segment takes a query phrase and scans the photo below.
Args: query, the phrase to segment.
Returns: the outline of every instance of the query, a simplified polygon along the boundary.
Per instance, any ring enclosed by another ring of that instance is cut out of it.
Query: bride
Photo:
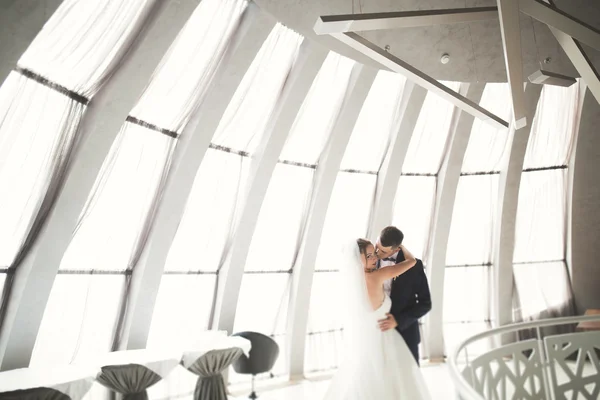
[[[406,249],[402,247],[406,260],[393,266],[377,269],[377,259],[373,244],[364,238],[348,244],[342,252],[344,257],[340,266],[342,290],[346,314],[344,321],[344,358],[325,396],[324,400],[410,400],[431,399],[420,370],[402,337],[396,330],[381,331],[378,326],[378,320],[385,319],[391,307],[391,299],[384,293],[383,282],[401,275],[416,264],[416,260]]]

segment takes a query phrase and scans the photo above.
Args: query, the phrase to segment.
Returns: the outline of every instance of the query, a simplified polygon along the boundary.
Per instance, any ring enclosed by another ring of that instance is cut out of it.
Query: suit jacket
[[[417,346],[421,340],[418,320],[430,311],[432,306],[430,292],[427,279],[422,261],[418,259],[416,265],[403,274],[395,278],[392,283],[390,296],[392,301],[391,313],[395,318],[398,324],[396,330],[403,336],[408,346]],[[396,264],[405,260],[404,253],[400,250],[396,259]]]

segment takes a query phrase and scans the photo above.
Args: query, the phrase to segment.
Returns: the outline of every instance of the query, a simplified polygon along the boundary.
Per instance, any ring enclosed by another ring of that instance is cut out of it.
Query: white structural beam
[[[574,39],[553,27],[549,27],[557,40],[579,73],[593,95],[600,104],[600,74],[586,54],[580,44]]]
[[[391,224],[393,216],[393,205],[407,150],[427,93],[425,89],[408,80],[404,88],[397,116],[401,118],[397,133],[392,139],[388,153],[379,172],[376,192],[374,212],[367,237],[374,238],[385,227]]]
[[[275,24],[274,20],[262,11],[253,3],[249,3],[228,48],[228,52],[225,56],[213,79],[203,102],[182,134],[173,155],[171,169],[164,188],[164,194],[156,213],[153,226],[138,264],[134,267],[123,337],[122,346],[128,349],[145,349],[155,304],[168,254],[175,236],[197,173],[213,135],[217,128],[226,109],[238,86],[266,38]]]
[[[471,133],[474,120],[473,116],[455,109],[453,120],[449,151],[438,174],[436,204],[432,226],[432,238],[430,250],[431,255],[428,266],[430,289],[432,300],[432,309],[428,316],[425,335],[430,361],[443,360],[444,352],[443,328],[444,281],[445,277],[446,257],[447,246],[454,207],[456,193],[463,161]],[[484,84],[461,84],[460,92],[465,94],[470,100],[479,103],[483,94]]]
[[[496,287],[494,292],[493,321],[495,325],[500,326],[512,323],[513,277],[513,259],[517,209],[522,170],[532,124],[529,125],[520,129],[511,128],[509,133],[510,147],[510,153],[507,165],[502,168],[500,175],[498,193],[499,202],[497,212],[497,222],[495,228],[495,246],[493,267]],[[527,118],[533,122],[542,87],[539,85],[527,84],[525,95]]]
[[[271,126],[263,136],[261,144],[257,153],[259,158],[253,162],[249,172],[247,185],[249,189],[231,246],[231,252],[225,265],[219,272],[213,327],[220,330],[233,331],[236,311],[247,255],[263,200],[265,195],[273,172],[290,130],[315,77],[326,57],[327,51],[315,43],[305,39],[301,46],[300,52],[285,85],[279,102],[280,106],[273,113]]]
[[[584,51],[580,43],[575,39],[560,30],[549,25],[549,28],[569,58],[585,82],[590,91],[596,99],[599,104],[600,102],[600,75]],[[553,0],[546,0],[554,10],[557,10]]]
[[[565,259],[571,280],[571,284],[573,287],[573,275],[572,271],[573,263],[573,222],[574,186],[576,174],[576,153],[577,151],[584,110],[584,106],[586,103],[586,99],[588,93],[587,86],[583,80],[578,81],[579,88],[577,110],[571,154],[568,162],[566,196],[566,234]],[[577,305],[576,298],[574,303]],[[594,101],[588,98],[588,101]]]
[[[457,107],[477,117],[498,127],[503,128],[508,127],[508,123],[501,118],[461,95],[414,67],[382,49],[378,46],[357,34],[352,32],[348,33],[331,34],[331,36],[369,57],[375,61],[395,72],[402,74],[412,81],[428,90],[449,101]]]
[[[528,123],[525,116],[524,95],[524,91],[523,86],[524,82],[522,64],[521,33],[519,20],[520,20],[519,4],[518,0],[497,0],[504,54],[507,76],[511,91],[513,117],[517,130],[523,127]]]
[[[323,155],[319,162],[315,178],[312,197],[302,243],[293,272],[287,325],[288,345],[288,360],[291,379],[302,378],[304,371],[305,344],[314,270],[319,245],[329,203],[333,189],[346,148],[359,115],[376,75],[376,71],[369,67],[356,65],[353,70],[347,94]]]
[[[541,22],[555,28],[581,42],[597,50],[600,50],[600,30],[593,27],[578,19],[573,17],[566,13],[549,5],[541,0],[520,0],[520,11]]]
[[[70,242],[81,212],[103,162],[127,115],[143,92],[157,65],[199,2],[198,0],[183,0],[178,2],[157,2],[155,12],[151,13],[147,24],[111,78],[92,100],[84,116],[79,129],[80,144],[73,154],[64,184],[31,250],[16,270],[5,319],[0,331],[0,371],[28,366],[37,334],[59,265]]]
[[[19,0],[10,2],[0,2],[0,43],[0,52],[1,56],[0,67],[0,86],[9,74],[16,66],[18,61],[45,24],[53,14],[63,0]]]
[[[498,19],[497,7],[476,7],[470,8],[427,10],[375,13],[353,14],[321,16],[317,21],[315,28],[315,32],[320,35],[325,34],[392,29],[406,28],[471,22]]]

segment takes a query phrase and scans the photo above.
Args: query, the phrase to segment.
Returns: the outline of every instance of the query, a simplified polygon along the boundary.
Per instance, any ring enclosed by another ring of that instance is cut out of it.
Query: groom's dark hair
[[[395,248],[399,247],[402,243],[404,238],[404,234],[400,230],[394,226],[388,226],[382,230],[379,238],[382,246]]]

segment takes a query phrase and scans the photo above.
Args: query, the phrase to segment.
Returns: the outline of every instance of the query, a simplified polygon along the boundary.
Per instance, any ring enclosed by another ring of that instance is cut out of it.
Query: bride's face
[[[377,263],[377,257],[375,254],[375,249],[373,245],[369,245],[366,249],[366,252],[363,254],[361,254],[362,264],[363,262],[363,267],[367,269],[372,269],[376,267]]]

